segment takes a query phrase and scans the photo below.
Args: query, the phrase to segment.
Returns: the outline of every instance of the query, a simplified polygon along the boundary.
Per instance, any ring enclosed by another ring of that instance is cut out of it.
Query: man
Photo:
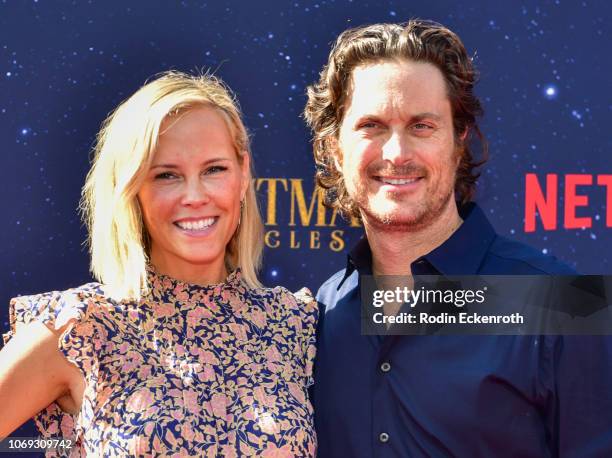
[[[469,457],[612,456],[612,399],[609,386],[612,348],[604,339],[587,337],[531,336],[361,336],[360,275],[470,275],[513,274],[528,275],[571,274],[573,270],[535,250],[497,235],[473,197],[479,163],[470,149],[471,140],[483,138],[475,119],[482,113],[480,101],[474,96],[475,70],[461,40],[453,32],[438,24],[413,19],[405,25],[379,24],[346,31],[339,36],[317,83],[309,87],[305,117],[313,131],[318,183],[328,191],[328,203],[343,213],[361,218],[366,235],[350,253],[347,267],[330,278],[319,290],[318,299],[322,308],[313,396],[320,457],[452,456]]]

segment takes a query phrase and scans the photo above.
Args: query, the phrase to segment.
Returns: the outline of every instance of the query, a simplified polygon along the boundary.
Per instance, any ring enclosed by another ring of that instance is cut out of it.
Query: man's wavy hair
[[[463,203],[469,202],[474,197],[476,182],[479,176],[475,169],[486,162],[488,150],[486,141],[476,122],[476,118],[483,115],[481,104],[473,91],[477,76],[473,63],[459,37],[449,29],[435,22],[413,19],[405,24],[377,24],[346,30],[337,39],[330,53],[328,61],[321,72],[319,81],[307,88],[308,99],[303,116],[313,132],[313,151],[316,164],[316,179],[319,186],[326,190],[326,206],[337,210],[345,216],[359,217],[359,210],[347,192],[342,173],[336,166],[337,141],[347,102],[350,96],[352,71],[358,66],[380,62],[402,59],[433,64],[440,70],[445,80],[452,111],[455,141],[460,160],[456,175],[455,189],[456,197]],[[481,142],[482,158],[476,161],[469,145],[475,138]]]

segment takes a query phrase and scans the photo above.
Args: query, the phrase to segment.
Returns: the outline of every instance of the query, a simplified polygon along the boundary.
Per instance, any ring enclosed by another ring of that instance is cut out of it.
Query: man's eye
[[[168,172],[163,172],[156,175],[155,174],[155,179],[158,180],[167,180],[171,179],[176,178],[176,175],[174,173]]]
[[[418,123],[414,125],[414,128],[417,130],[427,130],[432,129],[434,128],[430,125],[423,123]]]
[[[374,122],[366,122],[362,124],[361,123],[360,128],[362,128],[369,129],[378,127],[378,124]]]

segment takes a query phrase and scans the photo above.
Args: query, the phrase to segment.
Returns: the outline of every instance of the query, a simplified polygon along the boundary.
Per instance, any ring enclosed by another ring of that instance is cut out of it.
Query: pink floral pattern
[[[312,383],[312,367],[315,354],[315,331],[319,311],[309,291],[304,289],[294,295],[281,287],[250,289],[242,282],[239,270],[229,275],[225,283],[204,287],[188,284],[155,273],[149,269],[150,293],[139,302],[115,301],[106,296],[101,285],[93,283],[66,291],[19,297],[11,301],[11,332],[4,337],[7,341],[20,325],[37,319],[57,329],[70,322],[60,341],[60,351],[85,374],[86,388],[79,415],[64,414],[54,402],[34,418],[43,437],[61,436],[73,438],[77,444],[69,456],[166,456],[231,457],[236,456],[315,457],[316,447],[312,408],[307,389]]]

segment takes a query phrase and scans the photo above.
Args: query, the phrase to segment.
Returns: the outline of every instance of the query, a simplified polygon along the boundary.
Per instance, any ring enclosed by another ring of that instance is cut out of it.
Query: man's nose
[[[392,131],[390,136],[386,140],[382,147],[382,159],[395,164],[399,164],[404,162],[411,155],[407,139],[405,133],[400,131]]]

